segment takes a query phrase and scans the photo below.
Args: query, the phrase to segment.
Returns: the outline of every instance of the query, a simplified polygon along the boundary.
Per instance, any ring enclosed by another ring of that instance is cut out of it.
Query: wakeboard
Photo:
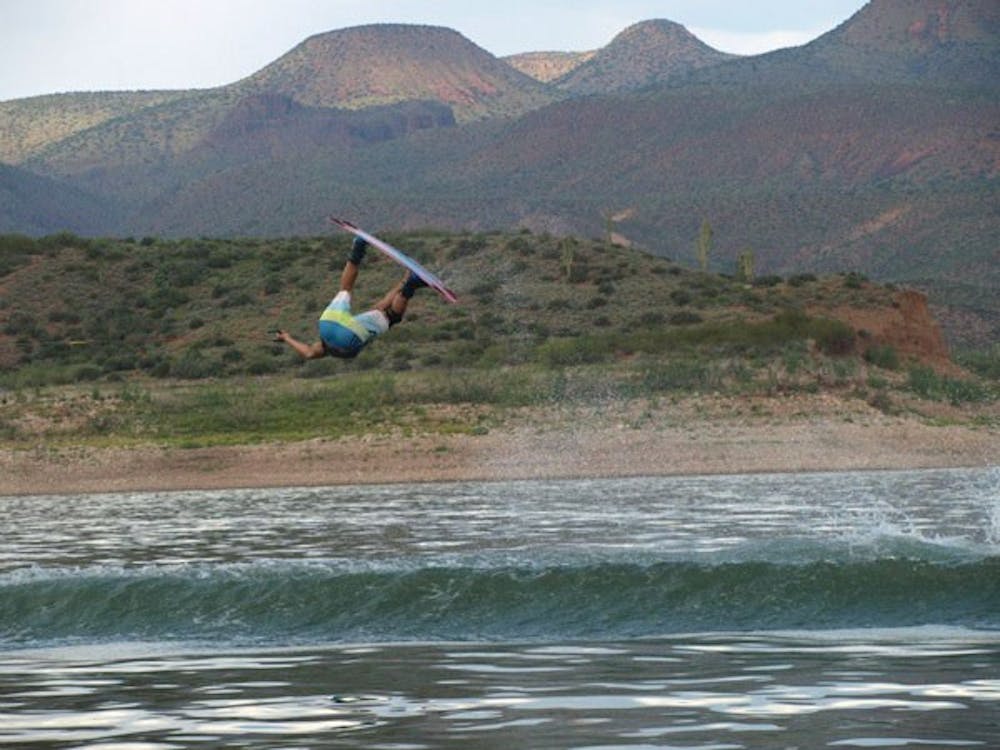
[[[347,220],[330,217],[332,223],[342,229],[365,240],[369,245],[375,248],[394,261],[413,272],[446,300],[451,303],[457,303],[458,297],[442,282],[440,278],[403,252],[384,241],[369,233]]]

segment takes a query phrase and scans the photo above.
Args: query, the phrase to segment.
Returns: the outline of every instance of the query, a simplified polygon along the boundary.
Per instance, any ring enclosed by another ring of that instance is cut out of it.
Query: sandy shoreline
[[[720,401],[602,411],[575,410],[514,418],[483,435],[366,436],[349,440],[312,440],[294,443],[189,449],[149,447],[125,449],[65,448],[54,450],[41,445],[32,450],[0,450],[0,495],[57,494],[380,483],[624,476],[940,468],[1000,465],[1000,431],[995,427],[931,423],[917,416],[888,416],[863,404],[819,396],[749,404]]]

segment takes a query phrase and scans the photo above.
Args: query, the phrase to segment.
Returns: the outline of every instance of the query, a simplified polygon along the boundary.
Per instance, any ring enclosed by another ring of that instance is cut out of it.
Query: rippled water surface
[[[64,748],[277,747],[452,748],[652,748],[997,747],[1000,727],[1000,470],[501,483],[0,499],[0,746]]]

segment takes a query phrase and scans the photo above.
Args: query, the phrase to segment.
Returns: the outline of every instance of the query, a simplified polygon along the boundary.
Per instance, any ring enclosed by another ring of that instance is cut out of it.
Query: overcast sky
[[[255,72],[312,34],[368,23],[393,22],[439,25],[453,28],[496,56],[539,50],[591,50],[607,44],[615,34],[635,22],[662,17],[682,24],[706,43],[726,52],[753,54],[807,42],[844,21],[865,4],[864,0],[757,0],[753,3],[728,0],[77,0],[0,0],[0,100],[67,91],[202,88],[230,83]]]

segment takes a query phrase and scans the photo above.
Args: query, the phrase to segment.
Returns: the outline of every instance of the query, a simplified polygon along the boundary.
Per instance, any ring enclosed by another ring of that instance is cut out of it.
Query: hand
[[[286,342],[287,344],[289,334],[285,331],[280,329],[270,331],[274,335],[273,342]]]

